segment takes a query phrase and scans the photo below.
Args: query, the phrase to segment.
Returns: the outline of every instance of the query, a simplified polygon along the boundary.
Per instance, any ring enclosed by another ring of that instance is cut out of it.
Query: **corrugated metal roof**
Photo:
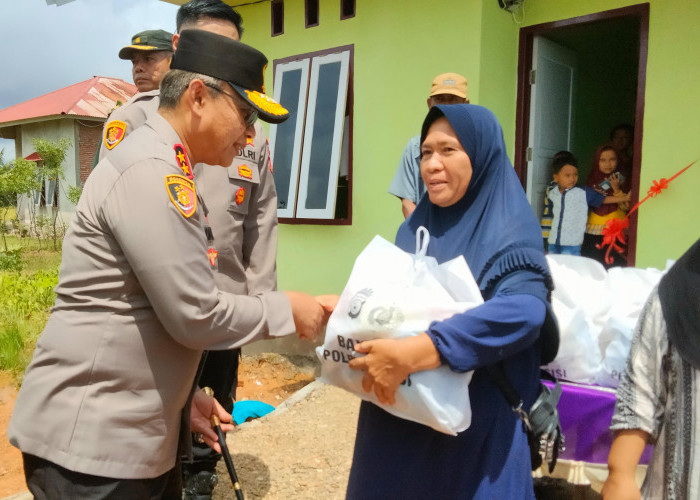
[[[117,78],[96,76],[88,80],[74,84],[10,107],[0,110],[0,127],[8,126],[15,122],[66,114],[84,117],[106,118],[115,105],[117,100],[125,102],[137,92],[136,86]]]

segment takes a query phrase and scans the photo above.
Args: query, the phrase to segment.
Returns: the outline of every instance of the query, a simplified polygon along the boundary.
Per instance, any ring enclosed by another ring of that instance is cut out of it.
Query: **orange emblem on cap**
[[[252,179],[252,171],[250,167],[249,167],[245,164],[238,166],[238,172],[239,176],[249,179]]]
[[[237,191],[235,195],[235,201],[237,205],[241,205],[245,199],[246,194],[245,189],[246,188],[240,187]]]
[[[194,178],[192,168],[188,157],[185,148],[180,144],[175,144],[174,147],[176,160],[181,169],[187,178],[191,180]]]
[[[118,143],[122,141],[126,134],[126,130],[127,126],[125,122],[117,120],[107,123],[105,128],[104,137],[104,143],[107,149],[110,150],[114,148]]]
[[[193,181],[181,175],[167,175],[165,179],[166,188],[171,201],[182,215],[188,218],[196,212],[197,204],[195,185]]]

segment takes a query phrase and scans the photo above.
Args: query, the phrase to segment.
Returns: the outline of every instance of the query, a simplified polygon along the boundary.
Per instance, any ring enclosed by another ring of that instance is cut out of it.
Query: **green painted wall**
[[[464,74],[469,80],[469,92],[472,102],[478,102],[480,60],[481,0],[464,1],[450,13],[450,19],[460,19],[460,30],[444,30],[445,12],[441,9],[426,10],[425,1],[409,0],[400,2],[357,0],[357,16],[340,22],[340,0],[320,0],[320,26],[304,29],[304,4],[302,0],[284,0],[285,19],[283,36],[270,37],[270,5],[266,3],[238,7],[244,19],[244,41],[263,51],[270,60],[354,43],[354,104],[353,221],[352,226],[280,225],[278,252],[279,287],[319,293],[341,292],[356,257],[376,233],[392,241],[402,219],[399,200],[386,192],[403,150],[410,137],[418,133],[427,110],[426,101],[432,79],[436,74],[452,71]],[[269,87],[272,80],[272,63],[265,77]]]
[[[590,0],[583,2],[556,0],[527,0],[524,20],[518,25],[509,14],[499,9],[496,0],[442,0],[431,4],[417,0],[391,1],[357,0],[357,17],[340,22],[340,0],[320,0],[320,24],[316,27],[305,29],[303,0],[285,0],[284,35],[270,37],[270,3],[239,6],[246,31],[242,40],[262,50],[270,60],[354,43],[354,120],[353,225],[345,226],[280,225],[278,262],[279,284],[282,289],[299,289],[314,293],[340,292],[356,256],[376,233],[391,241],[402,219],[398,201],[386,191],[407,140],[418,131],[427,109],[425,102],[432,77],[441,72],[456,71],[468,77],[470,101],[492,108],[501,121],[511,158],[514,146],[519,28],[635,4],[618,0]],[[700,3],[687,0],[652,0],[651,5],[641,185],[644,192],[654,179],[672,175],[677,169],[700,156],[700,121],[694,117],[700,107],[700,93],[696,92],[700,78],[700,47],[695,43],[700,13]],[[637,266],[664,267],[666,258],[677,258],[700,234],[697,203],[692,197],[700,188],[700,165],[687,172],[667,193],[644,204],[639,215]],[[272,80],[272,63],[265,76],[269,87]]]

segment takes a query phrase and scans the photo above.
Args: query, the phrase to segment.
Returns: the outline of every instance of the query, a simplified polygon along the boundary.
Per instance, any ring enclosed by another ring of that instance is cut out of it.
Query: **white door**
[[[538,219],[542,216],[545,187],[552,179],[550,164],[552,158],[555,153],[562,150],[571,150],[572,144],[573,112],[577,73],[577,62],[575,53],[538,35],[533,42],[533,66],[531,74],[531,98],[527,164],[527,181],[526,185],[527,197]]]

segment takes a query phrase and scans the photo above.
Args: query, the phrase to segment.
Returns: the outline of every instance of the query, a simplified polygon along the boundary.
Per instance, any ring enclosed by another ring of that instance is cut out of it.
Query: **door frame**
[[[649,4],[645,3],[567,19],[520,28],[518,50],[516,120],[514,163],[515,171],[525,189],[527,178],[527,165],[526,150],[528,146],[530,111],[530,71],[532,67],[533,39],[539,35],[544,35],[557,29],[625,17],[635,17],[639,19],[639,51],[634,131],[634,138],[631,189],[631,205],[637,204],[639,197],[639,177],[641,161],[645,96],[649,17]],[[627,244],[627,264],[633,267],[636,260],[637,232],[638,223],[637,215],[629,218],[629,232]]]

